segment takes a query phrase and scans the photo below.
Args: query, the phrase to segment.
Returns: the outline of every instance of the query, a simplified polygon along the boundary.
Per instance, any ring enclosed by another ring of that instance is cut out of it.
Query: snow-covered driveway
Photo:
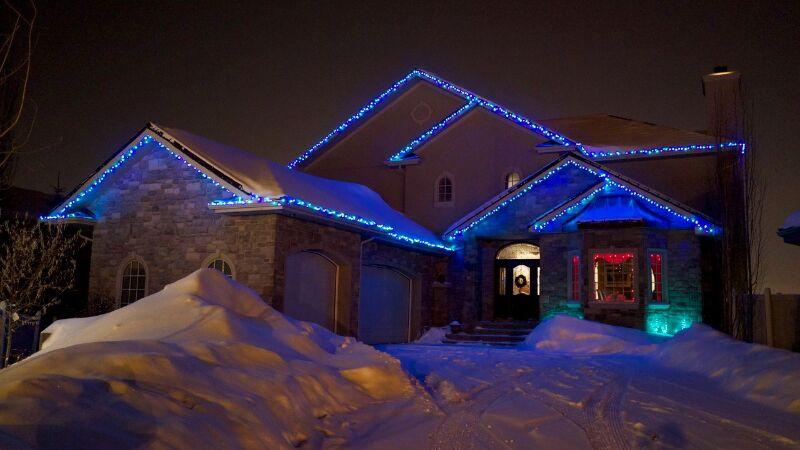
[[[653,365],[646,357],[621,355],[591,356],[562,355],[500,348],[431,345],[389,345],[379,348],[400,360],[406,370],[420,381],[444,413],[444,418],[427,439],[431,448],[594,448],[598,449],[651,448],[797,448],[800,444],[800,415],[781,411],[723,392],[706,378]]]

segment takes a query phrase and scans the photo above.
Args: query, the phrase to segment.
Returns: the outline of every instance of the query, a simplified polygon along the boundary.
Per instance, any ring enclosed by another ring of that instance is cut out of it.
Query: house
[[[705,133],[687,131],[606,115],[533,121],[430,73],[413,70],[284,167],[244,151],[183,131],[149,123],[42,220],[76,221],[94,226],[90,291],[92,298],[110,298],[121,307],[200,267],[213,267],[254,288],[279,311],[370,342],[401,342],[415,338],[422,329],[456,320],[464,322],[501,319],[532,320],[563,313],[668,335],[703,319],[703,306],[713,303],[716,283],[713,251],[721,233],[713,181],[720,162],[736,161],[745,150],[737,135],[720,139]],[[714,111],[738,82],[737,73],[724,71],[705,77],[706,96]]]

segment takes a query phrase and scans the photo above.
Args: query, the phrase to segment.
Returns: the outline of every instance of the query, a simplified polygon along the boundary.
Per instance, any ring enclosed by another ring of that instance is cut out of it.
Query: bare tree
[[[34,121],[33,115],[26,115],[26,112],[32,104],[28,98],[27,93],[30,76],[34,39],[34,27],[38,11],[32,0],[24,2],[18,6],[14,5],[8,0],[4,0],[3,5],[0,5],[0,25],[1,29],[0,42],[0,186],[8,186],[12,178],[16,157],[30,136]]]
[[[41,318],[48,309],[59,302],[62,295],[72,288],[75,282],[76,262],[77,252],[84,243],[79,231],[75,232],[69,230],[65,224],[55,224],[33,223],[25,218],[17,218],[0,222],[0,302],[5,328],[5,356],[3,360],[3,367],[9,364],[11,344],[14,332],[23,326]]]
[[[758,169],[757,159],[759,154],[754,126],[753,103],[743,88],[740,98],[734,105],[734,111],[719,111],[715,133],[719,143],[729,140],[724,131],[735,127],[741,130],[741,140],[744,144],[742,151],[735,154],[718,146],[716,172],[716,188],[719,209],[723,230],[718,253],[718,265],[720,269],[723,330],[739,340],[753,341],[754,304],[763,270],[762,258],[763,244],[762,221],[766,184]],[[736,121],[737,125],[733,127],[729,121]]]

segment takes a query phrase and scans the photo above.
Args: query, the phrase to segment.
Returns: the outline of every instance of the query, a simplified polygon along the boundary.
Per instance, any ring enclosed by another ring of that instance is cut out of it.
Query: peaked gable
[[[481,107],[564,146],[575,144],[565,137],[537,123],[532,121],[478,95],[423,70],[415,69],[383,92],[323,138],[288,164],[288,168],[294,168],[309,161],[323,152],[325,147],[336,140],[341,139],[343,135],[365,120],[371,112],[387,101],[392,95],[401,90],[407,88],[412,80],[421,80],[429,83],[445,91],[462,98],[466,101],[464,105],[405,146],[389,158],[389,162],[397,162],[402,160],[415,149],[448,125],[464,115],[468,111],[475,107]]]
[[[135,137],[70,194],[67,199],[41,220],[57,220],[94,219],[83,212],[91,202],[91,196],[107,179],[135,156],[141,148],[153,145],[167,152],[198,172],[201,177],[228,193],[229,197],[213,201],[208,206],[219,212],[250,210],[290,209],[365,229],[407,244],[439,250],[449,250],[449,246],[443,244],[436,235],[389,207],[376,193],[361,185],[316,177],[291,170],[245,151],[183,131],[150,124]]]
[[[713,234],[719,231],[718,227],[706,216],[666,196],[602,166],[575,153],[568,153],[534,174],[530,175],[514,187],[493,198],[455,223],[445,233],[445,238],[452,240],[467,232],[497,213],[506,209],[521,198],[536,193],[542,197],[542,187],[547,180],[553,179],[556,185],[560,184],[566,186],[566,180],[559,176],[565,169],[576,168],[590,181],[582,181],[582,188],[561,189],[562,195],[558,201],[551,201],[551,207],[539,213],[529,226],[532,231],[542,231],[550,224],[567,214],[573,213],[576,209],[585,207],[602,189],[615,188],[620,193],[636,197],[662,213],[667,214],[693,228],[699,233]]]

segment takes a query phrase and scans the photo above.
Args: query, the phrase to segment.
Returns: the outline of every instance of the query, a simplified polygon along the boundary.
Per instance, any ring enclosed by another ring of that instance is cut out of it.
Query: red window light
[[[650,263],[650,272],[651,302],[662,302],[663,300],[662,266],[662,255],[658,253],[652,253],[649,255]]]
[[[571,300],[580,300],[580,257],[576,255],[572,257],[571,264]]]
[[[594,297],[595,301],[616,303],[621,302],[627,303],[636,302],[635,258],[633,253],[599,253],[594,255],[593,262],[593,277]]]

